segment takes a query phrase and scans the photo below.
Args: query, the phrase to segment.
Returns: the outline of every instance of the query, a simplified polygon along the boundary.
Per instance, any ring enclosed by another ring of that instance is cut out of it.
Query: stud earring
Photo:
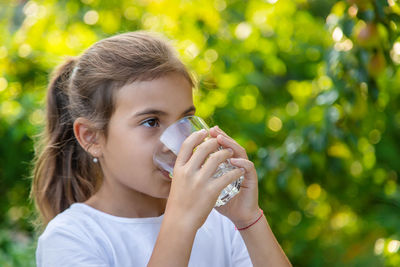
[[[93,160],[94,163],[98,163],[98,158],[94,157]]]

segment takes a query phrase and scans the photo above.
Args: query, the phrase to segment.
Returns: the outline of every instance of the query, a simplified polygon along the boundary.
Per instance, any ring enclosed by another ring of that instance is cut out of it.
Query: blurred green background
[[[195,99],[199,115],[218,125],[243,145],[256,165],[260,181],[260,203],[278,239],[294,266],[400,266],[400,191],[399,185],[400,163],[400,5],[398,0],[272,0],[226,1],[222,0],[114,1],[88,0],[0,1],[0,266],[33,266],[36,235],[31,222],[34,217],[33,206],[29,200],[31,163],[34,155],[34,142],[43,124],[46,87],[50,71],[68,55],[77,55],[98,40],[119,33],[141,29],[161,32],[172,40],[182,59],[196,75],[199,84]]]

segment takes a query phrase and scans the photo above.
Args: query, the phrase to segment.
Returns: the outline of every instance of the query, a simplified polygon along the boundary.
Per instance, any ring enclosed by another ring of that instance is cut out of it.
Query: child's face
[[[108,135],[101,143],[102,156],[101,163],[105,178],[102,188],[120,196],[133,194],[144,195],[157,198],[164,198],[168,197],[171,182],[170,178],[161,172],[153,162],[153,153],[161,133],[168,126],[182,117],[195,114],[192,97],[192,89],[188,81],[181,74],[171,74],[151,81],[135,82],[124,86],[116,91],[115,105],[116,109],[109,122]],[[137,115],[145,112],[149,114]]]

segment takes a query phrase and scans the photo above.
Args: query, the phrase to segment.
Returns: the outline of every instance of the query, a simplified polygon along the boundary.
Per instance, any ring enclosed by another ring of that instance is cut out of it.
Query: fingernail
[[[233,154],[233,150],[230,148],[228,148],[228,151],[232,154]]]
[[[207,132],[205,129],[202,129],[198,132],[201,134],[203,134]]]
[[[241,172],[244,173],[245,173],[245,169],[244,168],[240,168]]]

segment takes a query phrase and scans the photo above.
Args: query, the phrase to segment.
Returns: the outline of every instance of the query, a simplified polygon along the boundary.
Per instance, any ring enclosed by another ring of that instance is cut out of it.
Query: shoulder
[[[96,229],[96,221],[90,214],[85,212],[78,204],[74,204],[69,208],[61,213],[48,223],[44,231],[40,236],[38,240],[38,244],[36,252],[37,262],[38,266],[50,266],[57,263],[57,266],[68,266],[71,262],[71,258],[81,261],[78,263],[88,262],[98,262],[100,267],[103,260],[106,262],[102,249],[97,244],[95,239],[96,233],[91,231],[87,231],[87,229]],[[68,264],[66,265],[61,264],[65,259],[69,259]],[[75,266],[80,266],[79,264]]]
[[[78,235],[84,232],[83,230],[85,225],[89,224],[93,221],[90,214],[84,212],[80,204],[72,204],[71,207],[59,214],[50,221],[46,227],[44,231],[39,238],[39,240],[44,240],[58,233],[64,233],[71,235]]]

